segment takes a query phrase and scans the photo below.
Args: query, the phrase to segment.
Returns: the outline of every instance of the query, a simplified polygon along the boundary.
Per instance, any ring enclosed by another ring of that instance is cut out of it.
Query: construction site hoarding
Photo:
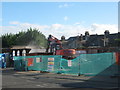
[[[104,75],[110,76],[113,75],[118,74],[119,70],[118,72],[118,61],[116,57],[116,53],[112,52],[110,53],[105,53],[89,54],[82,54],[80,55],[76,58],[69,60],[61,58],[63,57],[59,55],[48,55],[32,56],[18,57],[14,57],[15,63],[14,62],[15,66],[14,68],[16,69],[23,70],[25,70],[27,67],[27,70],[31,70],[44,71],[54,73],[68,74],[73,75],[101,75],[99,76]]]

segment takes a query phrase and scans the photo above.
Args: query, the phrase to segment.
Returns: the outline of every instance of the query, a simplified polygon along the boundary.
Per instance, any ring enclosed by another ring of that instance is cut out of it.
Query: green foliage
[[[120,38],[116,39],[115,38],[116,45],[120,47]]]
[[[115,41],[109,42],[109,46],[115,47],[119,47],[120,45],[120,38],[115,39],[113,40]]]
[[[115,39],[115,40],[120,42],[120,37],[119,39]]]
[[[31,45],[29,44],[34,45],[46,48],[47,46],[47,40],[45,36],[46,35],[44,35],[36,29],[33,29],[32,28],[28,29],[26,32],[22,32],[24,31],[17,33],[19,34],[8,34],[2,35],[2,46],[3,48],[7,48],[11,47],[15,45]]]

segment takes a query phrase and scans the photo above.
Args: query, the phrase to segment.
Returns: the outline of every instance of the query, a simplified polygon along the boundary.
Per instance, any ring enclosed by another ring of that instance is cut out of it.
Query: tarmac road
[[[33,71],[29,72],[24,71],[22,72],[14,71],[13,68],[6,68],[8,69],[3,69],[2,72],[2,86],[3,90],[5,89],[3,88],[85,88],[85,90],[99,90],[103,89],[107,90],[108,89],[113,90],[111,89],[116,90],[114,89],[118,90],[118,80],[116,78],[104,77],[82,76],[65,75],[60,74],[46,73],[41,73],[38,71]]]

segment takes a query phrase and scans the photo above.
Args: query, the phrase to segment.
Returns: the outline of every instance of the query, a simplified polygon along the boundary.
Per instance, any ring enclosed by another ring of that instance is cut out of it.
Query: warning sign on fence
[[[70,60],[68,60],[68,66],[71,67],[72,65],[72,61]]]
[[[33,66],[33,63],[34,59],[32,58],[28,58],[28,66]]]
[[[36,58],[36,63],[38,63],[42,62],[42,58],[38,58],[40,57]]]
[[[40,58],[36,58],[36,63],[39,63],[40,62]]]
[[[54,61],[54,58],[48,58],[48,61]]]
[[[54,58],[48,58],[48,71],[53,71],[54,69]]]

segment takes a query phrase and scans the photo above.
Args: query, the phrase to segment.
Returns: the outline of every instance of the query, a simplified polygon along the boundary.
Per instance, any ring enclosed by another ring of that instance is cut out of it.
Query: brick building
[[[85,35],[82,35],[82,34],[79,36],[71,37],[66,40],[64,40],[66,39],[62,40],[63,44],[63,48],[65,49],[69,49],[73,48],[74,49],[87,48],[92,47],[90,48],[94,47],[98,48],[103,47],[120,47],[120,32],[116,33],[109,34],[111,33],[107,30],[103,33],[105,34],[97,35],[99,34],[94,34],[90,35],[88,31],[85,32]]]

